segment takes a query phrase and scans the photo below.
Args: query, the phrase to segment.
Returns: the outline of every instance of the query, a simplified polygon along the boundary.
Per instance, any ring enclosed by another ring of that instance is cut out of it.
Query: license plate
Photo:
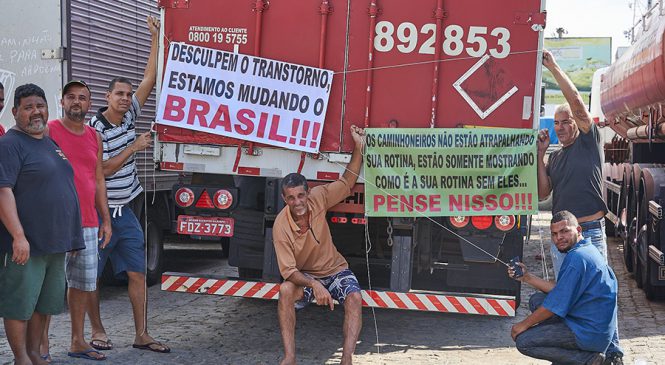
[[[177,222],[177,232],[180,234],[203,236],[231,237],[233,236],[234,218],[218,217],[204,217],[179,215]]]

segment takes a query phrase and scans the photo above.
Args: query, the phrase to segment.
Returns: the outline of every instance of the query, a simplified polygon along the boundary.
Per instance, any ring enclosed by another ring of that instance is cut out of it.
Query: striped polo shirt
[[[135,123],[142,109],[136,96],[132,96],[132,102],[130,108],[124,115],[121,124],[117,126],[111,123],[104,117],[103,112],[107,110],[107,107],[100,108],[95,116],[91,117],[89,125],[101,134],[103,150],[103,162],[118,155],[126,148],[130,146],[136,139]],[[130,157],[118,171],[114,174],[105,178],[109,206],[119,206],[126,205],[143,191],[138,179],[135,157],[135,154]]]

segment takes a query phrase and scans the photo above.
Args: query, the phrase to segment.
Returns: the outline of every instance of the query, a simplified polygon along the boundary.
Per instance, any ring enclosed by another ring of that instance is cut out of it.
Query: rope
[[[404,202],[405,205],[423,218],[428,219],[436,225],[452,234],[463,241],[469,244],[478,250],[484,253],[497,261],[507,267],[510,265],[477,245],[438,222],[421,212],[417,211],[414,207],[409,205],[408,203]],[[356,173],[350,170],[346,166],[334,161],[331,161],[329,156],[324,153],[319,153],[323,156],[328,159],[328,161],[341,167],[345,170],[351,173],[357,177],[359,181],[361,181],[377,189],[388,196],[395,197],[395,196],[382,189],[368,181],[363,177]],[[363,157],[365,154],[364,149],[363,151]]]
[[[369,68],[364,68],[349,70],[346,69],[342,71],[334,71],[334,74],[339,74],[343,73],[345,75],[351,73],[363,72],[388,69],[408,67],[413,66],[426,65],[434,63],[450,62],[468,60],[476,60],[481,57],[473,57],[469,56],[467,57],[460,57],[447,59],[433,60],[424,61],[391,65],[384,66],[380,66]],[[525,54],[532,53],[537,53],[539,50],[529,50],[527,51],[510,52],[509,55]]]
[[[542,229],[541,225],[538,225],[539,234],[540,248],[541,264],[543,273],[543,277],[544,277],[546,281],[549,281],[549,273],[547,267],[546,260],[546,256],[544,246]]]
[[[410,206],[407,202],[404,202],[404,205],[409,208],[415,212],[423,218],[427,219],[433,223],[447,231],[458,238],[474,247],[488,256],[499,262],[504,266],[508,267],[511,266],[504,261],[488,252],[481,247],[461,236],[454,231],[421,212],[417,211],[414,207]],[[374,188],[391,197],[396,197],[368,181],[363,177],[348,169],[343,165],[339,163],[334,161],[330,161],[330,157],[325,154],[321,152],[322,156],[328,159],[328,161],[341,167],[345,170],[355,175],[358,179],[362,181],[366,184],[373,186]]]

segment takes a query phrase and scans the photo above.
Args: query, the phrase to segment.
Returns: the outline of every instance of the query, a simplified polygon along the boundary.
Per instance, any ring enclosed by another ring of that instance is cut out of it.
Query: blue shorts
[[[140,223],[129,206],[126,205],[119,208],[109,207],[111,214],[112,234],[111,239],[106,247],[99,250],[98,277],[101,277],[105,265],[108,258],[110,258],[114,274],[117,275],[124,272],[132,272],[145,273],[145,262],[144,235]]]
[[[361,292],[361,290],[357,279],[351,270],[346,269],[338,273],[327,277],[313,279],[320,282],[330,293],[333,299],[342,305],[349,294],[356,292]],[[304,287],[304,295],[302,299],[296,301],[295,306],[297,310],[303,309],[315,300],[312,287]]]

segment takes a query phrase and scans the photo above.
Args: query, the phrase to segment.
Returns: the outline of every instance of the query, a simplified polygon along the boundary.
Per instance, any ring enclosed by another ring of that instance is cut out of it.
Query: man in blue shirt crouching
[[[553,215],[550,226],[552,241],[560,252],[567,253],[564,260],[556,283],[544,280],[528,273],[525,266],[519,263],[525,273],[521,278],[515,278],[513,268],[508,269],[509,276],[528,284],[541,291],[530,298],[529,305],[532,312],[527,318],[512,327],[511,336],[516,342],[516,347],[522,354],[535,358],[547,360],[557,364],[604,364],[604,354],[612,339],[617,325],[617,280],[612,270],[598,250],[586,239],[582,236],[582,229],[573,214],[567,211],[561,211]]]

